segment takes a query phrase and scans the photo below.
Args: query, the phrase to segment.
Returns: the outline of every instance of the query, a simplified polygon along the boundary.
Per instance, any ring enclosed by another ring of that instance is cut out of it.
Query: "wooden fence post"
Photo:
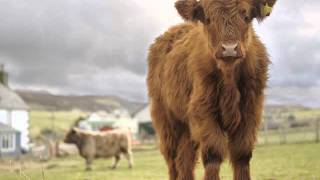
[[[268,144],[268,124],[266,119],[264,122],[264,144]]]
[[[320,127],[320,119],[317,119],[316,122],[316,129],[315,127],[316,133],[316,143],[319,143],[320,141],[320,131],[319,133]]]
[[[281,124],[283,125],[281,125],[279,130],[281,131],[279,132],[280,138],[280,144],[286,144],[287,142],[287,140],[285,128],[284,126],[286,125]]]

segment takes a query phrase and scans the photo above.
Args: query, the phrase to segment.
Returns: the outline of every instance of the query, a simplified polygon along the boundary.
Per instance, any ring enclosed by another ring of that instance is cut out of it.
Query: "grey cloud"
[[[269,49],[271,53],[273,63],[271,66],[271,77],[270,84],[271,86],[294,87],[302,87],[307,88],[319,85],[320,79],[320,59],[319,55],[320,41],[320,36],[310,36],[302,33],[302,27],[313,27],[304,18],[305,9],[308,8],[314,11],[317,11],[316,7],[320,7],[320,3],[315,1],[294,0],[296,1],[288,0],[282,0],[284,1],[279,1],[272,16],[268,20],[267,25],[262,27],[272,32],[267,37],[272,41]],[[317,34],[320,33],[319,29]]]
[[[152,33],[157,27],[151,19],[146,19],[143,9],[132,1],[116,0],[101,1],[97,0],[84,0],[80,1],[68,0],[59,0],[55,1],[45,0],[17,1],[1,1],[0,12],[0,61],[7,64],[11,73],[12,84],[20,87],[27,86],[60,88],[63,93],[106,94],[120,94],[141,99],[145,90],[144,84],[134,82],[143,80],[146,70],[146,58],[147,48],[153,37]],[[110,86],[106,87],[99,86],[101,82],[95,81],[97,88],[87,88],[84,84],[93,79],[97,80],[101,77],[111,76],[105,80]],[[114,75],[109,73],[115,68],[122,69],[116,72],[122,74],[121,78],[113,79]],[[139,88],[141,92],[128,92],[127,84],[135,90]],[[76,84],[72,77],[79,77]],[[131,79],[134,74],[136,79]],[[114,83],[120,81],[124,83]],[[139,76],[140,80],[136,80]]]

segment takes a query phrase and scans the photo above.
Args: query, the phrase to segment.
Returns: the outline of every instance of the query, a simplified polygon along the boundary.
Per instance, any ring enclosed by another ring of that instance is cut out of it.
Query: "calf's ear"
[[[254,16],[259,20],[257,21],[261,21],[263,20],[267,17],[271,15],[273,8],[277,0],[254,0],[254,4],[255,8]]]
[[[204,22],[205,16],[203,8],[198,0],[178,0],[175,4],[175,6],[178,12],[183,19],[187,21],[191,21],[195,22],[200,21]]]
[[[79,132],[79,128],[73,127],[72,130],[73,135],[74,134],[78,134]]]

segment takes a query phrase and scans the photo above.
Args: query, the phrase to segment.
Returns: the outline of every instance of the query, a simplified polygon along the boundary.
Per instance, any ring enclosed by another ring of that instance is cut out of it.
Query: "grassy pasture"
[[[43,129],[54,129],[58,134],[63,135],[70,127],[73,122],[80,116],[87,115],[83,112],[79,111],[72,111],[68,112],[60,111],[54,113],[43,111],[30,111],[30,130],[31,138],[37,137]],[[287,143],[295,143],[314,142],[316,136],[315,129],[316,128],[310,127],[304,128],[290,129],[286,130],[287,138],[286,136]],[[263,131],[259,133],[259,139],[258,137],[259,144],[280,144],[281,140],[281,134],[278,130],[274,131],[270,130],[266,135]],[[302,111],[296,112],[296,116],[300,118],[303,117],[315,117],[320,116],[319,110],[306,110]]]
[[[120,166],[117,170],[109,170],[108,167],[113,163],[111,159],[107,160],[101,159],[94,162],[93,171],[89,172],[84,171],[84,164],[82,159],[78,157],[71,157],[54,160],[42,165],[44,168],[45,180],[55,180],[59,179],[78,180],[162,180],[167,179],[166,168],[165,163],[161,156],[157,150],[151,150],[149,151],[145,151],[135,152],[135,167],[132,169],[128,169],[126,159],[122,159]],[[255,151],[252,163],[252,172],[253,180],[320,180],[320,144],[292,144],[290,145],[258,146]],[[29,165],[25,163],[26,169],[22,172],[32,180],[42,180],[41,164]],[[0,180],[24,180],[29,178],[23,178],[19,175],[19,171],[14,171],[2,170],[0,165]],[[221,175],[223,180],[232,180],[232,173],[229,163],[225,162],[221,170]],[[203,175],[201,164],[199,161],[196,171],[197,179],[201,179]]]
[[[320,109],[308,109],[310,110],[305,110],[297,111],[293,113],[296,117],[298,119],[306,119],[311,118],[320,117]]]
[[[29,127],[31,138],[34,138],[40,135],[41,130],[48,129],[54,129],[57,133],[62,134],[66,132],[70,127],[75,120],[80,116],[82,116],[86,114],[80,111],[60,111],[52,113],[53,112],[43,111],[31,111],[30,114],[30,127]]]
[[[19,176],[19,163],[15,167],[9,168],[9,163],[0,161],[0,180],[38,180],[42,180],[42,165],[44,168],[45,180],[65,179],[72,180],[162,180],[167,179],[167,171],[165,163],[158,151],[154,150],[135,152],[135,166],[133,170],[128,170],[126,161],[123,159],[118,170],[109,170],[108,167],[112,164],[112,160],[95,160],[92,172],[84,172],[84,161],[77,156],[53,160],[45,164],[41,164],[34,162],[26,162],[24,165],[26,169],[22,171],[28,178]],[[299,144],[279,145],[281,137],[278,131],[269,131],[267,138],[269,146],[258,146],[255,151],[252,163],[252,172],[253,180],[320,180],[320,144],[312,144],[315,136],[315,132],[313,128],[302,130],[294,130],[287,132],[287,143],[301,143],[310,142],[310,144]],[[33,138],[39,135],[41,130],[54,128],[59,134],[63,134],[79,116],[85,115],[85,113],[79,111],[65,112],[57,112],[53,113],[42,111],[30,111],[30,133]],[[223,180],[232,180],[232,174],[230,166],[227,162],[222,165],[221,174]],[[312,111],[307,110],[295,113],[299,120],[301,117],[313,117],[319,114],[320,111],[316,110]],[[196,171],[197,179],[202,179],[203,174],[203,170],[199,161]],[[265,134],[260,131],[259,140],[259,144],[265,144]]]

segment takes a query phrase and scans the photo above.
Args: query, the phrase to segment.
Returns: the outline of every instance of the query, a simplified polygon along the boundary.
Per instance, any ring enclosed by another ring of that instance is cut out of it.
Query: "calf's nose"
[[[218,50],[216,54],[216,58],[220,59],[229,58],[242,58],[243,54],[242,56],[241,48],[240,48],[238,43],[233,43],[235,44],[222,44],[220,48]]]

